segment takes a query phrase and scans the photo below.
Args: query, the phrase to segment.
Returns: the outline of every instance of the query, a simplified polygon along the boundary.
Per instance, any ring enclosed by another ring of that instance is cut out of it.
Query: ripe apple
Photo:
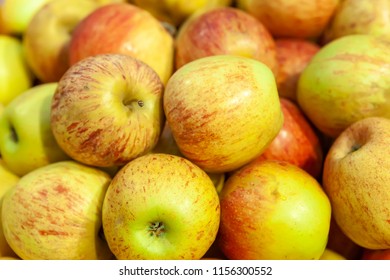
[[[2,220],[1,216],[2,208],[2,200],[5,193],[9,191],[16,184],[19,179],[17,175],[12,173],[5,164],[3,160],[0,157],[0,176],[1,180],[0,187],[0,257],[16,257],[16,255],[8,244],[5,238],[3,231]]]
[[[208,175],[200,168],[185,158],[161,153],[162,154],[150,154],[138,157],[124,166],[113,179],[107,191],[103,205],[103,229],[108,244],[117,259],[200,259],[206,252],[214,241],[219,227],[220,213],[219,198],[214,186]]]
[[[347,259],[338,253],[328,248],[327,247],[320,258],[320,260],[345,260]]]
[[[276,160],[285,161],[298,166],[306,171],[315,178],[319,178],[322,172],[323,156],[322,146],[315,130],[297,105],[288,99],[282,97],[280,100],[282,111],[284,118],[284,122],[282,127],[278,134],[271,143],[260,156],[253,160],[255,161],[268,160]]]
[[[33,76],[24,56],[22,42],[17,38],[6,35],[0,35],[0,103],[6,105],[18,95],[31,87],[33,83]]]
[[[320,47],[318,44],[308,40],[289,38],[275,39],[276,49],[276,56],[278,64],[278,71],[276,77],[279,95],[296,102],[297,83],[300,75],[314,55],[319,51]]]
[[[330,199],[335,220],[345,234],[359,246],[370,249],[390,249],[390,229],[389,225],[390,217],[390,172],[390,119],[378,117],[369,117],[356,122],[350,126],[337,137],[326,156],[323,171],[323,187]]]
[[[163,109],[163,84],[155,71],[148,65],[133,57],[121,54],[102,54],[86,58],[70,67],[62,77],[53,98],[51,110],[51,127],[54,135],[60,147],[72,158],[88,165],[106,167],[123,165],[129,161],[143,154],[150,152],[157,143],[165,121]]]
[[[14,99],[6,106],[4,111],[0,118],[0,153],[4,161],[10,170],[17,175],[22,176],[35,169],[50,163],[68,159],[68,157],[58,145],[51,130],[50,112],[52,99],[57,87],[57,83],[48,83],[35,86],[29,89]]]
[[[179,0],[133,0],[132,2],[138,6],[148,11],[161,21],[167,22],[173,26],[177,26],[181,25],[184,21],[192,15],[198,12],[224,6],[230,6],[234,0],[197,0],[193,1]]]
[[[119,53],[129,55],[139,59],[153,68],[165,84],[171,75],[173,70],[174,44],[173,38],[169,32],[164,28],[162,24],[147,11],[129,3],[115,3],[102,6],[91,13],[79,23],[73,32],[69,48],[70,64],[72,65],[84,58],[98,54],[111,53]]]
[[[82,1],[76,0],[58,0],[50,2],[37,11],[28,25],[23,38],[23,42],[27,61],[37,78],[43,83],[54,82],[58,82],[61,77],[69,67],[69,59],[68,48],[73,29],[81,20],[98,7],[98,5],[95,0],[86,0]]]
[[[338,8],[335,12],[330,23],[323,33],[322,43],[325,44],[336,39],[347,35],[356,34],[370,34],[390,37],[390,23],[389,19],[390,7],[390,1],[386,0],[378,0],[374,1],[370,0],[345,0],[340,3]]]
[[[63,161],[44,166],[33,171],[20,178],[17,184],[4,196],[2,212],[2,219],[6,240],[17,255],[23,259],[64,259],[68,260],[77,259],[111,259],[112,255],[105,241],[99,236],[101,228],[101,210],[105,194],[111,179],[109,175],[100,170],[71,161]]]
[[[333,41],[321,48],[313,57],[301,74],[298,82],[297,101],[303,111],[316,127],[325,134],[335,138],[351,124],[363,118],[376,116],[390,118],[390,61],[389,48],[390,40],[372,35],[348,35]]]
[[[238,7],[258,18],[275,37],[306,38],[316,38],[321,35],[335,11],[339,3],[339,0],[323,0],[307,1],[285,0],[276,0],[272,1],[266,0],[237,0],[236,3]]]
[[[251,15],[241,10],[231,7],[221,7],[198,13],[192,16],[179,28],[175,43],[175,67],[177,69],[189,62],[203,57],[215,55],[238,55],[258,60],[264,63],[275,73],[277,72],[277,63],[275,45],[274,39],[261,22]]]
[[[217,55],[198,59],[186,64],[175,72],[168,82],[164,94],[164,110],[174,138],[182,154],[207,172],[216,173],[222,173],[237,169],[261,154],[276,136],[283,125],[283,118],[274,76],[271,70],[264,64],[256,60],[238,56],[228,55]]]
[[[243,167],[228,178],[220,195],[221,217],[219,233],[217,239],[222,252],[230,259],[319,259],[326,248],[331,216],[331,206],[329,200],[317,180],[300,168],[287,162],[267,160],[252,163]]]
[[[390,260],[390,249],[380,250],[379,249],[377,250],[364,249],[361,259],[364,260]]]

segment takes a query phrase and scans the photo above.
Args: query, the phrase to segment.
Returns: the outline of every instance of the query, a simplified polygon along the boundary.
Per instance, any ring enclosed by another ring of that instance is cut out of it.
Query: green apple
[[[29,89],[17,97],[5,107],[4,111],[0,118],[0,153],[4,161],[11,171],[17,175],[21,176],[37,168],[50,163],[62,160],[68,159],[68,157],[58,145],[51,130],[50,113],[51,105],[51,101],[57,87],[57,83],[49,83],[35,86]]]
[[[261,154],[276,136],[284,123],[274,75],[268,66],[256,60],[239,56],[227,55],[216,55],[195,60],[186,64],[175,72],[168,82],[164,94],[164,110],[174,138],[180,150],[183,155],[206,171],[212,173],[224,173],[237,169]]]
[[[0,257],[15,257],[16,255],[8,244],[5,238],[3,231],[2,221],[1,214],[3,196],[16,184],[19,179],[19,177],[11,172],[5,164],[3,160],[0,157],[0,176],[1,180],[0,187]]]
[[[89,57],[71,66],[61,79],[53,98],[51,110],[51,128],[56,139],[61,148],[74,159],[89,165],[102,167],[121,166],[141,155],[150,152],[157,143],[165,121],[162,100],[164,86],[156,72],[149,66],[141,61],[130,56],[121,54],[103,54]]]
[[[35,13],[27,27],[23,37],[23,42],[27,61],[37,78],[42,82],[58,82],[61,77],[69,67],[69,62],[68,45],[71,39],[73,29],[82,19],[99,6],[95,0],[85,0],[81,1],[75,0],[58,0],[49,2]]]
[[[331,216],[331,205],[328,198],[317,180],[302,169],[288,162],[265,160],[267,161],[253,162],[243,167],[228,178],[220,195],[221,219],[219,233],[217,240],[222,251],[228,259],[275,259],[279,260],[292,259],[319,259],[326,248]]]
[[[141,156],[131,161],[120,170],[113,179],[107,191],[103,205],[103,229],[108,244],[117,259],[200,259],[206,252],[214,241],[218,231],[220,216],[219,198],[213,183],[205,172],[187,159],[180,157],[161,153]]]
[[[23,50],[22,42],[18,39],[7,35],[0,35],[0,103],[6,105],[13,99],[24,91],[31,87],[33,83],[33,76],[29,67],[27,64]]]
[[[335,221],[343,232],[354,242],[361,247],[371,249],[390,249],[390,243],[390,171],[390,119],[379,117],[369,117],[356,122],[343,131],[334,141],[326,157],[323,170],[323,186],[331,202]]]
[[[109,259],[113,257],[105,241],[101,236],[101,210],[105,195],[111,179],[109,175],[102,171],[73,161],[62,161],[38,168],[20,178],[17,184],[4,196],[2,212],[2,218],[4,234],[9,245],[21,259],[46,259],[50,260],[61,259],[71,260],[76,259]]]
[[[390,39],[365,34],[363,35],[350,35],[339,38],[322,47],[313,57],[301,74],[297,85],[297,101],[300,107],[315,126],[326,135],[335,138],[351,124],[363,118],[376,116],[390,118],[390,58],[389,51]]]

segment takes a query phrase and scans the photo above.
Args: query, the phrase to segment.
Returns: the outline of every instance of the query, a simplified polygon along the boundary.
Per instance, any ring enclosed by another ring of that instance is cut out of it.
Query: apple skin
[[[364,249],[361,259],[364,260],[390,260],[390,249],[380,250],[376,250]]]
[[[236,0],[237,7],[253,15],[261,21],[271,33],[274,36],[278,38],[283,37],[308,39],[311,38],[316,38],[320,36],[326,27],[337,7],[339,3],[339,0],[323,0],[307,1],[285,0],[276,0],[272,1],[266,0]]]
[[[16,254],[23,259],[47,259],[51,260],[62,259],[68,260],[81,259],[109,259],[113,257],[105,241],[98,236],[101,228],[101,210],[106,191],[111,180],[110,176],[103,171],[72,161],[64,161],[51,164],[37,169],[20,178],[16,185],[4,196],[2,214],[4,233],[7,241]]]
[[[152,150],[157,143],[165,121],[163,109],[163,85],[157,74],[151,67],[139,60],[123,54],[102,54],[95,56],[89,57],[71,66],[61,79],[53,98],[51,110],[51,127],[54,135],[60,147],[72,158],[85,164],[102,167],[121,166],[133,159]]]
[[[274,39],[261,22],[251,15],[239,9],[231,7],[222,7],[195,14],[187,20],[181,26],[175,39],[175,67],[177,69],[189,62],[203,57],[215,55],[238,55],[258,60],[264,63],[275,73],[277,73],[277,63],[275,45]]]
[[[390,31],[389,33],[390,25],[389,17],[390,9],[390,2],[387,0],[378,0],[374,1],[370,0],[361,0],[357,1],[353,0],[343,0],[334,14],[322,37],[322,44],[326,44],[336,39],[347,35],[356,34],[371,34],[383,37],[384,36],[390,37]]]
[[[69,67],[69,60],[68,47],[72,35],[71,33],[76,26],[81,20],[98,7],[98,4],[93,0],[78,1],[78,0],[59,0],[50,2],[37,11],[28,25],[23,37],[23,42],[27,61],[29,66],[40,81],[44,83],[53,82],[58,82],[61,77]]]
[[[306,171],[315,178],[319,179],[322,172],[323,158],[323,152],[321,144],[316,132],[303,113],[297,105],[291,101],[285,98],[280,98],[281,107],[284,118],[284,122],[282,127],[278,134],[271,143],[260,156],[253,160],[255,161],[268,160],[276,160],[285,161],[298,166]]]
[[[182,154],[204,170],[211,173],[222,173],[234,170],[249,162],[263,152],[263,151],[277,135],[283,124],[283,118],[274,76],[271,70],[264,64],[256,60],[233,55],[218,55],[198,59],[187,64],[177,70],[169,80],[164,93],[164,110],[174,138]]]
[[[304,113],[319,130],[330,137],[335,138],[345,129],[354,122],[367,117],[385,117],[390,118],[390,93],[388,89],[390,85],[390,63],[389,48],[390,40],[372,35],[348,35],[333,41],[321,48],[313,57],[301,74],[298,82],[297,101]]]
[[[326,248],[331,216],[331,208],[329,200],[317,180],[300,168],[286,162],[268,160],[256,162],[246,165],[228,178],[220,195],[221,217],[219,233],[217,239],[221,250],[228,259],[251,259],[255,260],[265,259],[269,260],[274,259],[278,260],[289,259],[319,259]]]
[[[25,57],[22,43],[19,39],[6,35],[0,35],[0,94],[0,103],[7,105],[13,99],[20,94],[31,87],[33,83],[33,76]]]
[[[57,143],[51,130],[51,123],[50,116],[52,98],[57,88],[58,83],[47,83],[32,87],[13,99],[5,108],[3,113],[0,117],[0,153],[4,161],[10,170],[19,176],[22,176],[39,167],[55,162],[65,160],[69,158]]]
[[[300,75],[314,55],[320,50],[320,46],[318,44],[308,40],[289,38],[281,38],[279,39],[275,39],[276,50],[276,54],[278,65],[278,70],[276,78],[277,82],[279,95],[296,102],[297,89],[297,85]]]
[[[326,248],[324,252],[320,258],[320,260],[345,260],[347,259],[338,253],[328,248]]]
[[[80,22],[73,32],[69,47],[69,52],[70,66],[87,57],[99,54],[112,53],[119,53],[129,55],[141,60],[153,68],[165,85],[171,75],[173,70],[174,48],[174,41],[171,35],[158,20],[145,10],[128,3],[116,3],[105,5],[95,10]]]
[[[332,204],[332,210],[336,222],[345,235],[361,247],[371,249],[390,249],[390,230],[389,226],[390,216],[390,193],[389,189],[390,173],[390,159],[389,155],[390,149],[390,119],[377,117],[371,117],[356,122],[350,126],[337,137],[327,154],[324,164],[323,173],[323,186]]]
[[[171,259],[200,259],[210,247],[214,241],[218,231],[220,216],[219,198],[213,183],[205,172],[197,166],[186,159],[181,157],[161,153],[144,155],[133,160],[123,167],[113,179],[107,191],[103,206],[103,227],[105,236],[111,250],[118,259]]]

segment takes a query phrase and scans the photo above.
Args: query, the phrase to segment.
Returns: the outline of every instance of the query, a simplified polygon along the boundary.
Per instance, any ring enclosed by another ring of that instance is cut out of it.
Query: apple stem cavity
[[[18,141],[18,136],[15,129],[13,125],[11,125],[10,128],[10,137],[13,142],[17,143],[19,140]]]
[[[350,154],[351,153],[352,153],[360,149],[361,147],[361,145],[359,144],[353,144],[351,148]]]
[[[165,233],[165,226],[163,222],[151,222],[148,229],[150,236],[160,237],[161,236]]]

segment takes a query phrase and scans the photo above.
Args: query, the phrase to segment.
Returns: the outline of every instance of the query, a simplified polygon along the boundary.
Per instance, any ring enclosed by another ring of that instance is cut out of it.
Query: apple
[[[75,0],[58,0],[50,2],[37,11],[28,25],[23,38],[23,42],[25,50],[27,62],[37,78],[43,83],[54,82],[58,82],[61,77],[69,67],[69,60],[68,47],[72,35],[72,31],[81,20],[98,7],[98,5],[95,0],[85,0],[81,1]]]
[[[326,247],[331,217],[331,206],[329,200],[318,181],[302,169],[287,162],[269,160],[254,162],[243,167],[228,178],[220,195],[221,218],[219,232],[217,239],[221,250],[228,259],[274,259],[278,260],[289,259],[320,259]]]
[[[364,260],[390,260],[390,249],[379,250],[381,249],[376,250],[364,249],[361,259]]]
[[[389,48],[390,40],[372,35],[348,35],[333,41],[321,48],[313,57],[301,74],[298,82],[297,101],[304,113],[319,130],[330,137],[335,138],[352,123],[367,117],[385,117],[390,118],[390,94],[389,90],[390,82],[390,61]]]
[[[215,8],[219,7],[230,6],[234,0],[197,0],[193,1],[179,0],[133,0],[132,2],[138,6],[148,11],[161,21],[167,22],[173,26],[177,26],[181,25],[184,21],[192,15],[201,11]]]
[[[129,3],[115,3],[102,6],[91,13],[79,23],[73,32],[69,47],[69,57],[71,65],[89,56],[108,53],[119,53],[129,55],[141,60],[155,70],[165,85],[171,75],[173,70],[174,46],[174,41],[172,36],[163,26],[160,22],[147,11]]]
[[[337,137],[326,156],[323,171],[323,186],[331,202],[335,220],[344,234],[361,247],[371,249],[390,249],[390,229],[389,225],[390,217],[390,172],[390,156],[390,119],[379,117],[369,117],[353,123]]]
[[[284,118],[284,122],[282,127],[278,134],[271,143],[259,157],[258,157],[253,161],[272,160],[276,160],[285,161],[298,166],[306,171],[314,177],[319,179],[322,171],[323,157],[322,147],[317,133],[298,106],[290,100],[282,97],[280,100],[282,111]]]
[[[345,260],[347,259],[338,253],[328,248],[326,248],[324,252],[320,258],[320,260]]]
[[[338,8],[335,12],[330,23],[325,30],[323,35],[322,41],[323,45],[343,36],[354,34],[370,34],[390,37],[390,31],[389,33],[390,25],[389,17],[390,9],[390,2],[387,0],[378,0],[374,1],[370,0],[345,0],[340,3]]]
[[[238,55],[258,60],[264,63],[275,73],[277,72],[277,63],[275,45],[275,41],[271,35],[261,22],[251,15],[233,7],[222,7],[195,14],[184,22],[179,29],[175,41],[175,67],[177,69],[189,62],[203,57],[215,55]]]
[[[62,259],[68,260],[81,259],[112,259],[112,255],[105,241],[100,237],[101,231],[101,211],[104,198],[111,179],[109,175],[102,171],[73,161],[62,161],[38,168],[20,178],[19,182],[3,197],[2,220],[5,237],[10,246],[21,259],[47,259],[51,260]]]
[[[276,56],[278,64],[278,71],[276,77],[279,95],[296,102],[297,88],[298,79],[300,75],[314,55],[319,51],[320,47],[317,43],[308,40],[291,38],[281,38],[275,39],[276,51]]]
[[[323,0],[307,1],[285,0],[270,1],[268,0],[236,0],[237,7],[253,15],[261,21],[271,33],[275,37],[303,38],[307,39],[312,38],[318,38],[323,32],[334,13],[339,3],[339,0]]]
[[[283,125],[283,118],[274,76],[269,67],[256,60],[239,56],[227,55],[216,55],[198,59],[188,63],[176,71],[168,81],[163,97],[165,114],[172,131],[173,136],[182,154],[207,172],[214,173],[222,173],[234,170],[249,162],[263,152],[276,136]]]
[[[16,255],[8,244],[5,238],[3,231],[2,222],[1,223],[2,201],[3,197],[7,191],[8,192],[11,188],[13,188],[19,179],[19,177],[11,172],[5,164],[3,160],[0,157],[0,176],[1,180],[0,187],[0,258],[9,257],[16,257]]]
[[[20,177],[37,168],[51,163],[68,159],[68,157],[58,145],[51,130],[51,122],[50,118],[51,104],[52,99],[57,87],[57,83],[48,83],[32,87],[21,94],[11,101],[5,108],[3,113],[0,118],[0,153],[4,161],[10,170]]]
[[[33,82],[33,76],[29,67],[27,64],[23,50],[22,42],[17,38],[6,35],[0,35],[0,103],[6,105],[17,96],[32,86]]]
[[[212,245],[218,232],[220,217],[219,199],[213,183],[205,172],[195,164],[182,157],[160,153],[141,156],[126,164],[113,179],[107,191],[103,205],[103,228],[108,245],[117,259],[170,259],[200,259]]]
[[[163,109],[163,84],[157,74],[152,68],[142,61],[127,55],[119,54],[103,54],[83,59],[69,68],[59,81],[57,89],[53,97],[51,109],[51,127],[54,135],[60,147],[72,158],[85,164],[102,167],[121,166],[131,160],[152,150],[157,143],[165,121]]]

